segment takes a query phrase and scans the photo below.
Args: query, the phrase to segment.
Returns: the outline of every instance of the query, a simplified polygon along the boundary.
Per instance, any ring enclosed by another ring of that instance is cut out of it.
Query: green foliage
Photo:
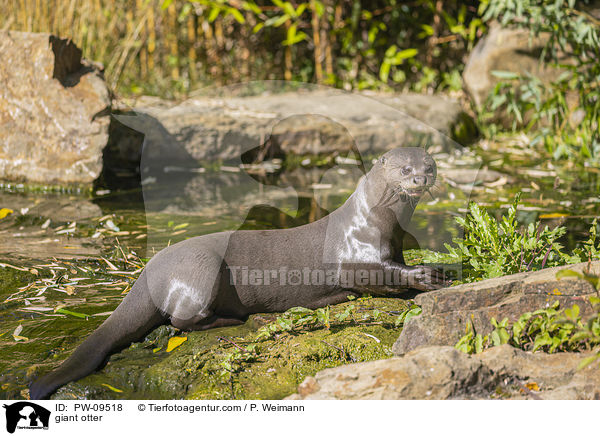
[[[105,63],[108,83],[120,94],[157,94],[171,98],[207,85],[237,83],[249,80],[286,79],[323,83],[346,89],[411,89],[422,92],[446,89],[457,90],[461,88],[460,76],[466,55],[486,29],[477,12],[478,1],[436,0],[417,0],[409,4],[399,0],[377,0],[366,2],[334,0],[140,0],[133,2],[122,0],[86,0],[76,3],[53,0],[33,6],[25,3],[0,0],[0,26],[15,30],[57,33],[73,39],[86,58]]]
[[[466,331],[465,335],[461,337],[455,346],[456,349],[465,353],[470,354],[479,353],[483,351],[484,347],[484,341],[488,341],[488,336],[483,337],[482,335],[475,332],[475,328],[470,321],[466,326]]]
[[[600,258],[600,241],[597,240],[598,228],[598,222],[595,218],[589,231],[590,235],[589,239],[583,242],[581,247],[578,247],[573,250],[574,257],[578,258],[580,262],[586,261],[599,260]],[[591,276],[587,275],[583,279],[587,279]]]
[[[401,313],[396,320],[395,324],[398,328],[398,326],[406,324],[412,317],[420,315],[422,312],[422,308],[419,306],[413,303],[411,306]]]
[[[237,374],[244,369],[244,364],[254,362],[258,356],[256,349],[256,344],[250,344],[244,348],[240,347],[233,348],[231,352],[227,352],[219,364],[221,371],[219,375],[224,381],[227,380],[231,381],[236,373]]]
[[[333,325],[337,326],[348,325],[362,325],[372,323],[382,323],[397,327],[412,317],[420,313],[420,307],[413,305],[401,313],[394,322],[392,313],[383,312],[377,309],[364,307],[364,303],[368,301],[373,297],[367,296],[356,299],[357,304],[349,304],[343,307],[343,310],[336,310],[334,314],[329,306],[313,310],[302,307],[296,307],[289,309],[274,321],[260,328],[257,334],[256,340],[268,339],[281,333],[288,332],[297,333],[325,328],[330,329]],[[401,317],[403,321],[398,321]]]
[[[550,307],[522,314],[517,321],[510,326],[507,317],[500,322],[492,318],[491,323],[494,328],[490,334],[483,336],[475,332],[472,323],[468,323],[466,334],[456,343],[455,348],[468,354],[479,353],[492,346],[507,344],[528,351],[542,351],[550,353],[565,351],[587,351],[592,350],[600,346],[600,298],[592,296],[589,302],[594,306],[596,313],[584,322],[580,315],[580,307],[576,304],[566,309],[559,309],[559,301],[554,302]],[[600,359],[600,349],[594,354],[584,359],[580,364],[580,368]]]
[[[544,33],[549,37],[540,55],[540,62],[563,71],[558,78],[550,83],[542,83],[538,77],[497,71],[493,74],[502,79],[493,90],[488,100],[488,109],[493,112],[503,111],[512,119],[511,130],[524,129],[533,134],[532,145],[542,144],[555,159],[568,158],[575,162],[586,161],[595,165],[600,164],[600,135],[598,127],[600,115],[600,22],[585,11],[586,1],[564,0],[530,0],[524,1],[488,0],[482,3],[483,20],[499,20],[503,26],[515,26],[529,29],[533,37]]]
[[[302,307],[294,307],[289,309],[273,323],[268,324],[260,329],[258,333],[257,339],[268,338],[278,333],[283,332],[297,331],[303,329],[309,330],[323,326],[328,329],[330,325],[330,307],[321,308],[314,310]]]
[[[531,223],[527,226],[521,226],[516,218],[517,207],[520,199],[520,192],[504,217],[499,221],[490,216],[488,212],[474,202],[470,203],[468,213],[464,218],[460,217],[455,218],[464,228],[464,239],[455,238],[453,242],[457,246],[445,245],[451,255],[467,263],[466,280],[471,281],[526,271],[530,271],[563,264],[574,259],[561,251],[563,246],[556,241],[566,232],[565,227],[557,227],[552,230],[538,222]]]

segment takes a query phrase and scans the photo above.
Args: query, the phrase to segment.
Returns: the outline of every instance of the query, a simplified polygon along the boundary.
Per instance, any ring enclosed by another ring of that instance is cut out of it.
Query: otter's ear
[[[383,155],[380,159],[380,162],[383,166],[386,162],[386,159]]]

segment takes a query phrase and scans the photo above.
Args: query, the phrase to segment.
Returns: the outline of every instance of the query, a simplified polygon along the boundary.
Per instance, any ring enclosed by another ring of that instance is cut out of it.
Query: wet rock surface
[[[98,66],[81,59],[81,51],[69,40],[58,38],[50,34],[2,31],[0,35],[0,119],[0,178],[48,184],[88,184],[97,178],[102,168],[102,151],[107,142],[109,120],[108,115],[110,104],[109,92]]]
[[[297,394],[291,395],[288,399],[476,399],[600,399],[600,367],[593,365],[577,371],[578,364],[587,354],[573,353],[561,353],[551,354],[526,352],[506,345],[487,350],[479,355],[467,355],[449,346],[432,346],[419,348],[401,357],[342,366],[321,371],[313,377],[308,377],[299,385]]]
[[[368,96],[321,88],[312,91],[272,93],[243,97],[215,97],[197,96],[176,105],[152,99],[142,99],[129,110],[123,110],[117,117],[119,123],[145,134],[146,147],[145,154],[149,162],[169,149],[172,162],[191,160],[204,161],[239,161],[242,154],[254,149],[260,156],[285,155],[344,154],[356,147],[363,154],[377,154],[399,146],[434,146],[438,149],[452,149],[458,147],[450,138],[454,132],[463,131],[473,133],[457,139],[466,143],[475,135],[470,125],[462,130],[462,126],[473,122],[465,115],[459,102],[443,96],[411,95],[376,95]],[[116,149],[136,150],[129,145],[116,145]],[[135,152],[129,152],[129,159],[135,160]]]
[[[420,346],[433,345],[454,345],[464,333],[468,323],[472,323],[476,332],[486,336],[493,328],[489,322],[492,317],[499,321],[506,317],[511,322],[515,321],[522,313],[548,307],[558,300],[562,309],[577,304],[583,319],[592,313],[592,307],[588,300],[589,296],[597,294],[591,283],[582,280],[566,279],[556,280],[556,272],[562,269],[570,269],[581,272],[588,264],[582,263],[546,269],[535,272],[522,273],[420,294],[415,297],[415,303],[422,307],[422,315],[409,319],[393,348],[395,355],[402,355]],[[592,271],[600,271],[600,260],[591,264]]]

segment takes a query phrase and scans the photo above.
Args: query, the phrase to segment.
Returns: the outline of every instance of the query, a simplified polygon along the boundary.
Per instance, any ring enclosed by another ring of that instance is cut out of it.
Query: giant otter
[[[62,365],[35,381],[30,388],[30,399],[44,399],[62,385],[85,376],[97,369],[110,354],[142,338],[152,329],[168,321],[177,328],[188,330],[200,330],[243,323],[249,314],[260,312],[280,312],[295,306],[315,308],[346,301],[349,295],[363,292],[384,295],[411,288],[424,291],[441,288],[447,283],[443,274],[427,266],[407,266],[404,261],[401,242],[420,196],[434,184],[436,177],[436,165],[432,157],[420,148],[409,147],[394,149],[384,154],[360,181],[355,191],[341,207],[318,221],[295,228],[271,230],[238,230],[198,236],[165,248],[151,259],[124,300],[97,330],[84,341]]]

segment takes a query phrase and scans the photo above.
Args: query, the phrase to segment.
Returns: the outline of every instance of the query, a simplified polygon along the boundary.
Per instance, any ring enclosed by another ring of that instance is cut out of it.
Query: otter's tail
[[[145,272],[144,270],[124,300],[99,328],[95,331],[74,351],[72,355],[55,370],[36,380],[30,387],[30,399],[35,400],[42,399],[47,397],[64,384],[82,378],[97,369],[104,361],[108,355],[129,345],[132,341],[140,339],[152,329],[166,321],[167,316],[162,314],[153,303],[149,294]]]

